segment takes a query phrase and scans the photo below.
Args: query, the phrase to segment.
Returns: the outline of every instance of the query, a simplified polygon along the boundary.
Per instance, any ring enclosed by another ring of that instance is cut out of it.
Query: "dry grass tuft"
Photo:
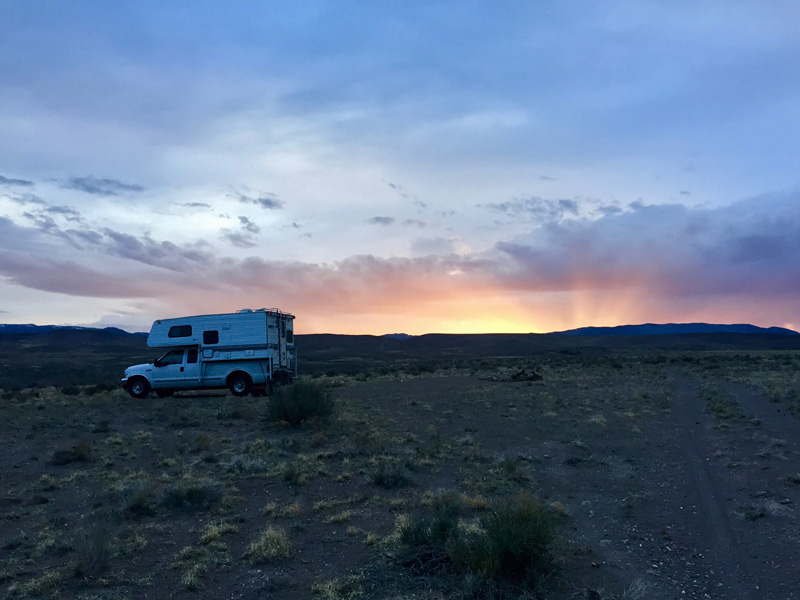
[[[270,562],[289,557],[291,553],[291,545],[283,529],[269,527],[250,543],[245,555],[251,562],[256,563]]]

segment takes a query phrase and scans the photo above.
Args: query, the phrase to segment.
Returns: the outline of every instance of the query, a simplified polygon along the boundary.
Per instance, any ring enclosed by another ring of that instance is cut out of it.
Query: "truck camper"
[[[243,396],[252,392],[262,393],[276,384],[289,384],[297,375],[297,364],[294,337],[294,316],[276,309],[243,309],[234,313],[203,315],[158,320],[153,323],[147,339],[147,347],[166,349],[165,353],[152,363],[127,367],[121,384],[134,398],[145,398],[152,390],[162,398],[180,390],[188,390],[228,388],[234,395]]]

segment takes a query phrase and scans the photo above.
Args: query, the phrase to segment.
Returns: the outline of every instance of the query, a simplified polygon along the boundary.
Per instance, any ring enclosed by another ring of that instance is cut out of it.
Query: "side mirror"
[[[154,362],[154,367],[162,367],[163,365],[163,363],[159,360],[161,359],[156,359]]]

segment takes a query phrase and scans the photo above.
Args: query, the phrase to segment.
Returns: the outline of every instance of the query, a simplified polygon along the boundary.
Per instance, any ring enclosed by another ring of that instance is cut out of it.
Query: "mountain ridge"
[[[676,323],[658,324],[650,323],[635,325],[626,325],[603,327],[592,326],[557,332],[553,332],[549,335],[591,336],[616,335],[640,336],[651,335],[671,335],[694,334],[722,333],[757,334],[800,335],[797,331],[781,327],[770,327],[766,328],[748,324],[714,324],[702,323]]]
[[[800,335],[797,331],[781,327],[761,327],[749,324],[715,324],[700,322],[698,323],[670,323],[662,324],[650,323],[631,325],[607,326],[590,326],[561,331],[550,332],[536,335],[593,336],[638,336],[722,333]],[[148,332],[128,332],[116,327],[99,328],[83,326],[21,324],[0,324],[0,333],[16,333],[31,334],[65,330],[70,331],[93,331],[126,336],[146,336]],[[404,341],[422,336],[401,333],[391,333],[373,336]],[[344,334],[310,334],[314,335],[346,335]],[[482,335],[480,334],[463,334],[467,335]],[[440,335],[438,334],[423,334],[427,335]]]

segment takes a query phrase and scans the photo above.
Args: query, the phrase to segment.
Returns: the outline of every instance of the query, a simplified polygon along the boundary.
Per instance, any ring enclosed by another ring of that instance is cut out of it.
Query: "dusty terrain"
[[[800,353],[796,351],[687,352],[674,351],[468,360],[429,372],[393,366],[353,376],[319,376],[332,387],[337,405],[332,418],[294,428],[266,422],[265,398],[238,399],[221,393],[132,400],[121,391],[87,387],[20,389],[0,393],[0,553],[0,597],[125,598],[436,598],[477,596],[468,577],[445,568],[435,574],[409,570],[397,537],[398,523],[425,514],[441,495],[455,490],[473,515],[523,490],[541,497],[561,518],[556,570],[535,590],[518,590],[517,596],[563,599],[653,598],[784,599],[800,597],[798,410]],[[268,531],[269,551],[259,552],[250,545]],[[540,381],[511,381],[522,370],[542,376]]]

